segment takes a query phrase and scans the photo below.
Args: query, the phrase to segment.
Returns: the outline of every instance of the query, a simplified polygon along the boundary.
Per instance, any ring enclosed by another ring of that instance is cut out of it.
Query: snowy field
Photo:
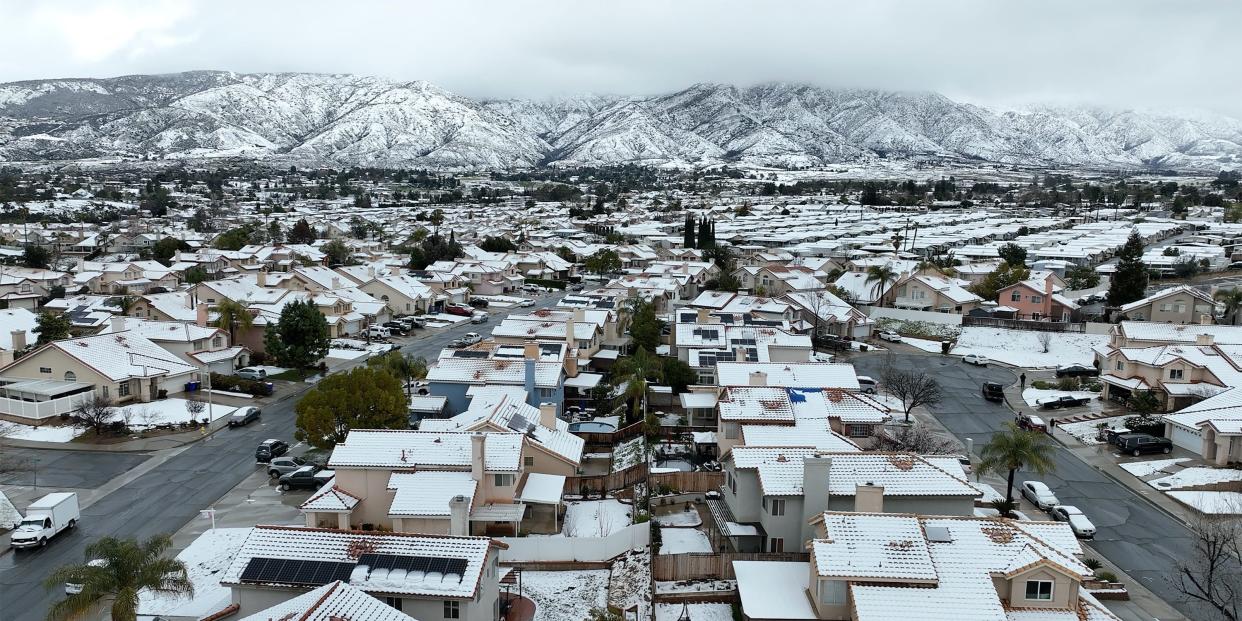
[[[151,402],[128,405],[114,408],[113,420],[128,420],[128,426],[139,429],[190,421],[190,415],[185,406],[188,400],[176,398],[168,398]],[[211,404],[210,417],[213,421],[227,416],[237,409],[234,405]],[[197,418],[201,419],[209,416],[209,411],[205,409]],[[205,401],[202,406],[207,407]]]
[[[642,462],[645,458],[645,444],[644,437],[640,435],[635,437],[620,444],[614,449],[613,458],[612,471],[617,472],[638,464]]]
[[[1096,439],[1100,423],[1106,424],[1111,429],[1123,428],[1125,416],[1095,419],[1081,422],[1057,424],[1058,428],[1073,436],[1085,445],[1091,446],[1103,444],[1103,442]]]
[[[696,527],[702,524],[701,515],[692,507],[688,510],[683,510],[668,514],[654,516],[653,519],[662,526],[685,527]]]
[[[1024,368],[1048,368],[1075,363],[1090,365],[1094,358],[1093,347],[1108,342],[1109,336],[1072,333],[1048,333],[980,327],[965,327],[951,353],[955,355],[978,354],[987,356],[990,360]],[[1041,334],[1050,334],[1051,338],[1047,352],[1043,352],[1043,347],[1037,337]]]
[[[575,501],[567,503],[561,535],[567,537],[600,537],[607,536],[632,524],[632,507],[617,500],[609,498],[597,501]]]
[[[1165,490],[1174,490],[1223,483],[1242,481],[1242,470],[1209,468],[1203,467],[1189,467],[1178,471],[1172,475],[1146,482],[1156,489]]]
[[[49,425],[35,426],[16,423],[6,423],[4,427],[5,437],[10,439],[54,443],[62,443],[71,441],[77,436],[82,434],[85,430],[69,426],[61,426]]]
[[[1182,503],[1187,505],[1205,514],[1222,515],[1242,514],[1242,493],[1234,492],[1200,491],[1169,491],[1167,495]]]
[[[901,342],[926,352],[939,354],[942,348],[941,341],[930,340],[903,336]]]
[[[282,367],[267,365],[250,366],[249,368],[264,370],[269,377],[275,375],[289,371],[289,369]]]
[[[732,607],[728,604],[720,603],[704,603],[702,604],[690,604],[686,606],[691,621],[733,621]],[[683,611],[683,604],[657,604],[655,617],[656,621],[678,621]]]
[[[1023,399],[1027,405],[1033,408],[1039,408],[1039,401],[1050,399],[1061,396],[1069,396],[1079,399],[1090,399],[1091,401],[1086,407],[1095,410],[1101,410],[1101,403],[1098,398],[1100,393],[1088,391],[1065,391],[1053,389],[1046,389],[1026,388],[1022,394]]]
[[[591,608],[606,606],[609,570],[584,570],[580,571],[523,571],[522,576],[523,595],[535,602],[536,610],[532,621],[585,621]]]
[[[231,602],[231,590],[219,584],[220,575],[227,569],[252,529],[248,528],[220,528],[206,531],[175,557],[185,563],[195,591],[193,599],[175,598],[143,591],[139,598],[139,616],[152,616],[200,618],[219,611]]]
[[[672,528],[662,527],[660,531],[662,544],[659,551],[660,555],[687,553],[709,553],[713,552],[710,540],[704,532],[693,528]]]
[[[1148,461],[1129,462],[1117,464],[1123,469],[1135,476],[1141,478],[1163,471],[1171,473],[1175,465],[1182,462],[1190,461],[1190,458],[1173,458]]]

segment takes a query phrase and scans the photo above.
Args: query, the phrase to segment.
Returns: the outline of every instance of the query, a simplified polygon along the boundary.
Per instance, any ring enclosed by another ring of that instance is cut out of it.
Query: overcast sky
[[[1242,4],[1233,0],[1205,1],[1088,0],[1011,2],[1006,0],[904,1],[875,0],[784,2],[772,0],[564,1],[419,1],[127,0],[0,0],[0,81],[60,77],[94,77],[191,70],[348,72],[429,81],[464,95],[490,97],[538,97],[582,92],[644,94],[672,91],[700,81],[746,85],[768,81],[802,81],[827,86],[939,91],[954,98],[1002,106],[1030,102],[1088,102],[1127,107],[1199,107],[1242,115],[1242,80],[1237,78],[1242,39],[1237,33]]]

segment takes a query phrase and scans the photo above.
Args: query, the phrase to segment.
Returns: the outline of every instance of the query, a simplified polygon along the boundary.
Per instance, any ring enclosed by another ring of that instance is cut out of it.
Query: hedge
[[[240,392],[250,394],[256,396],[266,396],[272,394],[268,382],[244,379],[236,376],[219,374],[214,372],[210,374],[210,380],[212,389],[233,392]]]
[[[531,278],[528,277],[523,281],[527,284],[532,284],[545,287],[563,290],[569,285],[566,281]]]

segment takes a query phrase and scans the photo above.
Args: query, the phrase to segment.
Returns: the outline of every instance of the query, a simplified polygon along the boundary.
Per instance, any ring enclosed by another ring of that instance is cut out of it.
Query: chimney
[[[698,308],[697,311],[697,316],[696,321],[700,324],[705,324],[710,322],[711,318],[709,309],[703,308]]]
[[[27,332],[23,329],[16,329],[11,332],[12,350],[14,352],[21,351],[25,349],[27,345]]]
[[[803,458],[803,490],[804,514],[808,520],[813,516],[820,514],[828,509],[829,493],[829,474],[832,461],[831,457],[812,456]]]
[[[525,360],[538,360],[540,356],[538,343],[532,341],[525,341],[523,350]]]
[[[555,430],[557,417],[557,407],[555,403],[548,402],[544,402],[539,404],[540,420],[540,424],[545,427]]]
[[[198,303],[196,311],[196,325],[203,327],[207,326],[209,317],[207,304],[203,303]]]
[[[1205,313],[1206,314],[1201,314],[1200,319],[1200,325],[1211,325],[1212,321],[1211,316]]]
[[[256,273],[257,283],[258,287],[265,288],[268,286],[267,279],[267,274],[266,270],[261,270]]]
[[[576,347],[576,334],[575,336],[576,322],[575,317],[571,315],[567,320],[565,325],[566,331],[565,340],[569,349],[572,350]]]
[[[868,482],[856,486],[854,512],[861,513],[882,513],[884,503],[883,499],[885,487]]]
[[[585,309],[579,308],[574,308],[572,311],[572,316],[575,322],[582,322],[586,321]]]
[[[374,266],[368,266],[367,269],[367,274],[369,278],[374,278],[376,274],[376,270]]]
[[[538,405],[536,390],[536,360],[528,355],[523,361],[524,367],[524,389],[527,395],[526,402],[531,405]]]
[[[401,275],[401,268],[397,266],[389,266],[389,274],[395,276]]]
[[[767,386],[767,373],[762,371],[753,371],[749,373],[749,386]]]
[[[193,290],[191,289],[186,291],[185,300],[185,308],[194,308],[194,297]]]
[[[486,438],[486,434],[482,433],[475,433],[470,435],[471,441],[471,475],[473,480],[482,482],[484,474],[484,453]]]
[[[125,330],[125,316],[114,315],[110,317],[111,332],[120,332]]]
[[[458,495],[449,500],[450,524],[449,535],[454,536],[468,536],[468,499],[463,495]]]
[[[340,277],[334,276],[331,281],[331,285],[333,290],[342,289]]]
[[[1214,345],[1214,335],[1210,334],[1197,334],[1196,337],[1196,346],[1210,346]]]
[[[1053,293],[1053,275],[1049,274],[1045,280],[1045,296],[1051,297]]]

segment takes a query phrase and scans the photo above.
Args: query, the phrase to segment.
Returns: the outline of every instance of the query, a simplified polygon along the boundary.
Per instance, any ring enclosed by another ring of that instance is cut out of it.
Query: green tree
[[[72,325],[68,316],[44,311],[37,316],[36,326],[32,331],[38,335],[37,344],[42,345],[55,341],[69,338]]]
[[[191,248],[185,241],[170,237],[166,237],[156,242],[152,248],[152,257],[164,265],[171,265],[172,259],[177,253],[191,250]]]
[[[1108,294],[1108,306],[1119,307],[1123,305],[1143,298],[1147,287],[1149,275],[1147,265],[1141,260],[1144,246],[1142,240],[1137,231],[1133,231],[1118,254],[1119,259],[1115,270],[1111,278]]]
[[[351,429],[408,429],[408,403],[400,382],[388,369],[381,366],[356,367],[345,373],[331,374],[322,380],[298,402],[296,409],[296,427],[295,438],[320,449],[329,449],[344,441]]]
[[[48,269],[51,258],[51,252],[46,248],[31,244],[26,244],[23,249],[22,261],[21,262],[24,267],[35,269]]]
[[[889,285],[895,282],[897,278],[896,272],[889,265],[874,265],[867,268],[865,284],[873,284],[872,289],[877,305],[883,308],[883,297]]]
[[[411,396],[411,385],[413,381],[425,378],[428,371],[428,365],[426,359],[412,354],[404,354],[399,351],[391,351],[381,356],[372,357],[367,362],[367,366],[386,370],[395,377],[404,383],[407,397]]]
[[[995,301],[999,291],[1030,277],[1030,270],[1023,266],[1014,266],[1003,262],[996,270],[974,285],[970,286],[971,291],[985,300]]]
[[[231,344],[236,344],[236,329],[248,330],[254,326],[254,316],[244,303],[229,299],[223,299],[214,307],[217,314],[215,326],[228,332]]]
[[[322,246],[321,250],[326,254],[330,265],[346,265],[350,264],[351,258],[351,251],[347,245],[342,241],[338,239],[333,239]]]
[[[291,244],[308,244],[314,242],[317,238],[315,232],[305,219],[299,219],[290,229],[286,236],[287,242]]]
[[[1237,325],[1239,312],[1242,311],[1242,289],[1238,288],[1231,289],[1221,289],[1215,292],[1214,298],[1224,306],[1224,318],[1232,325]]]
[[[1024,265],[1027,257],[1027,253],[1026,249],[1013,243],[1007,243],[999,248],[998,251],[1000,258],[1010,265],[1016,266],[1020,266]]]
[[[629,410],[630,420],[640,420],[645,415],[646,405],[646,395],[649,382],[653,381],[658,382],[663,381],[663,375],[664,365],[660,358],[644,348],[640,347],[632,355],[619,359],[612,368],[611,373],[614,380],[626,383],[624,393],[626,401],[632,405]]]
[[[506,238],[502,237],[492,237],[490,236],[483,239],[478,245],[480,249],[488,252],[505,253],[517,251],[517,247],[513,242]]]
[[[264,339],[267,353],[275,358],[281,366],[297,369],[306,369],[314,366],[327,354],[330,340],[326,317],[309,301],[295,301],[284,306],[277,324],[267,327]]]
[[[646,349],[654,352],[660,344],[662,330],[665,323],[656,316],[654,304],[636,297],[629,300],[629,306],[631,317],[631,321],[629,329],[632,341],[636,349]]]
[[[217,249],[226,250],[238,250],[251,243],[256,229],[255,225],[251,224],[247,224],[221,233],[214,241],[214,245]]]
[[[205,270],[205,269],[199,266],[194,266],[187,269],[184,273],[184,281],[189,284],[197,284],[209,280],[209,276]]]
[[[663,380],[666,385],[670,386],[675,394],[684,393],[689,385],[697,383],[698,379],[697,372],[688,364],[674,357],[663,357]]]
[[[109,607],[111,619],[115,621],[135,621],[138,615],[139,595],[142,591],[177,598],[194,596],[194,588],[183,561],[165,557],[165,553],[171,546],[171,537],[161,534],[142,541],[104,537],[88,545],[85,550],[85,557],[103,562],[62,566],[47,576],[43,583],[46,589],[63,589],[65,583],[82,584],[82,591],[57,601],[48,612],[47,619],[55,621],[86,618],[101,604]]]
[[[1042,475],[1055,471],[1054,449],[1047,434],[1023,430],[1011,421],[1006,429],[995,434],[987,445],[982,448],[979,469],[980,473],[1007,474],[1006,502],[1014,502],[1013,491],[1016,472],[1024,467]]]
[[[421,270],[436,262],[441,261],[453,260],[464,255],[462,248],[455,240],[454,234],[450,232],[450,236],[447,240],[438,234],[432,234],[424,238],[419,246],[415,247],[411,250],[411,268]]]
[[[692,215],[687,214],[684,225],[684,231],[683,244],[684,248],[690,249],[695,248],[696,237],[695,230],[695,220]]]
[[[1091,267],[1086,265],[1077,265],[1066,271],[1066,283],[1068,288],[1072,291],[1088,289],[1098,286],[1100,281],[1100,276],[1098,272]]]
[[[622,264],[618,255],[614,250],[608,249],[603,249],[588,257],[584,262],[584,268],[588,271],[597,274],[603,274],[613,272],[619,270]]]

